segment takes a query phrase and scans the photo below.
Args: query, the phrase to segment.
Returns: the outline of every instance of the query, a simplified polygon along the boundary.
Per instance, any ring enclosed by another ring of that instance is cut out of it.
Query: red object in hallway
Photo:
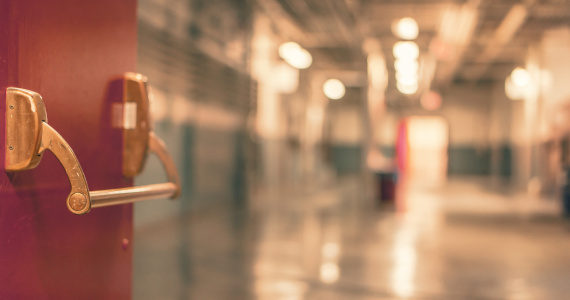
[[[397,135],[396,146],[396,160],[398,168],[398,171],[403,177],[408,168],[409,160],[408,154],[409,146],[408,141],[407,122],[405,118],[399,122]]]
[[[136,71],[136,0],[109,0],[87,1],[65,0],[0,0],[0,113],[5,117],[6,87],[24,88],[41,94],[45,103],[49,122],[69,143],[81,163],[91,190],[105,189],[132,186],[132,180],[122,177],[122,130],[111,128],[108,109],[113,98],[122,97],[122,90],[109,84],[110,80],[128,71]],[[29,171],[10,173],[4,172],[5,142],[3,137],[0,150],[0,229],[0,299],[131,299],[132,243],[124,243],[132,240],[132,204],[93,209],[88,215],[75,215],[68,211],[65,201],[70,188],[64,169],[53,155],[47,151],[38,167]],[[5,119],[0,120],[0,132],[5,135]]]

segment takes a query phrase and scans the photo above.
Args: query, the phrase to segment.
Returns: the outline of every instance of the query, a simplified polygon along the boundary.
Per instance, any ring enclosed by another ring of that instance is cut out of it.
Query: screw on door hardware
[[[75,193],[71,196],[70,201],[70,207],[75,211],[81,211],[85,208],[87,204],[87,200],[85,196],[83,194],[79,193]]]

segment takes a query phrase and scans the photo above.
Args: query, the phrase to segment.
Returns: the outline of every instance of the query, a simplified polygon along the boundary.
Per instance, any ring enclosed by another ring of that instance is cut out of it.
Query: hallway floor
[[[485,187],[485,181],[468,179],[453,179],[442,189],[408,187],[400,191],[399,204],[379,206],[366,198],[358,179],[350,177],[324,189],[292,192],[257,193],[247,209],[233,204],[204,205],[179,216],[149,226],[137,228],[135,232],[134,299],[189,299],[212,300],[223,299],[302,300],[437,299],[568,299],[570,294],[570,223],[561,219],[556,201],[530,199],[522,195],[493,191]]]

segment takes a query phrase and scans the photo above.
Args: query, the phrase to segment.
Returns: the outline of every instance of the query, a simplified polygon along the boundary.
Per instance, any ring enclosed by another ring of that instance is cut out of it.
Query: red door
[[[125,72],[136,70],[136,0],[104,0],[90,1],[68,0],[0,0],[0,115],[4,118],[6,110],[6,87],[16,87],[35,91],[43,97],[50,125],[58,131],[71,146],[81,164],[91,190],[132,186],[132,180],[124,179],[121,168],[122,140],[121,131],[110,128],[106,100],[116,92],[108,86],[110,80]],[[0,149],[0,256],[0,299],[125,299],[131,297],[132,246],[132,205],[121,205],[94,209],[86,215],[74,215],[67,209],[65,201],[70,189],[66,173],[53,154],[46,152],[39,166],[33,170],[14,173],[5,173],[5,138],[2,138]],[[5,135],[5,120],[0,120],[0,132]]]

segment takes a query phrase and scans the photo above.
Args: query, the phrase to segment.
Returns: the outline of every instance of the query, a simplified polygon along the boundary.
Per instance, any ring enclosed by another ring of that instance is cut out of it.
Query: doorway
[[[444,118],[437,116],[412,116],[404,119],[401,124],[398,134],[398,141],[405,141],[403,142],[398,142],[398,159],[402,175],[403,175],[412,182],[432,186],[438,186],[446,182],[447,174],[447,165],[448,161],[447,152],[449,133],[448,125]]]

